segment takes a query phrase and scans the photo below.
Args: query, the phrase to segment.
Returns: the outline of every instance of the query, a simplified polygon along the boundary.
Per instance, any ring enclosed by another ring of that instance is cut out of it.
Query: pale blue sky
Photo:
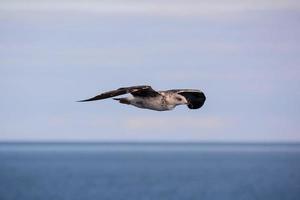
[[[198,1],[194,0],[182,1],[141,1],[135,0],[113,1],[86,1],[50,0],[42,1],[0,0],[0,87],[1,91],[0,110],[0,141],[11,140],[118,141],[246,141],[275,142],[300,141],[300,4],[298,0],[210,1]],[[150,84],[155,89],[194,88],[203,90],[208,98],[206,103],[200,110],[189,110],[185,105],[170,112],[158,112],[138,109],[108,100],[82,104],[74,101],[95,95],[99,92],[137,84]]]

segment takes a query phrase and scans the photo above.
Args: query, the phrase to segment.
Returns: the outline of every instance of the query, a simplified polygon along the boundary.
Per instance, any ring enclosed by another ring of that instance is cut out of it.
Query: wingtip
[[[77,100],[79,101],[75,101],[78,102],[86,102],[86,100]]]

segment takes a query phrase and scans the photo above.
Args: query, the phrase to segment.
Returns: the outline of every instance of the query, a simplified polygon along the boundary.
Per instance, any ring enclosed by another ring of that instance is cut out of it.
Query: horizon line
[[[150,144],[148,145],[163,144],[169,145],[176,144],[189,144],[193,145],[200,144],[222,144],[227,145],[225,144],[232,145],[282,145],[287,144],[296,145],[300,145],[300,141],[187,141],[174,141],[154,140],[148,141],[128,140],[124,141],[120,140],[119,141],[115,140],[102,140],[97,141],[87,140],[48,140],[50,141],[44,140],[5,140],[1,141],[0,139],[0,145],[5,144],[50,144],[48,145],[55,144],[97,144],[101,145],[106,144],[110,145],[122,144],[137,145],[141,144],[145,145]]]

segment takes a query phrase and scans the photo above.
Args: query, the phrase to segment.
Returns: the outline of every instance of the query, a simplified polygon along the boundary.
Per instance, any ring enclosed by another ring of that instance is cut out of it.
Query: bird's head
[[[188,104],[188,103],[187,99],[183,96],[179,94],[176,94],[174,97],[175,104],[177,105],[181,105]]]

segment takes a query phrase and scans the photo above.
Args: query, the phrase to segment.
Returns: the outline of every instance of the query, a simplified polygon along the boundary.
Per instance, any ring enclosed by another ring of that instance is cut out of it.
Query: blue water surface
[[[80,144],[21,144],[1,143],[0,148],[0,200],[61,200],[153,200],[264,200],[268,199],[277,200],[300,200],[300,145],[292,145],[286,144],[282,145],[228,144]]]

